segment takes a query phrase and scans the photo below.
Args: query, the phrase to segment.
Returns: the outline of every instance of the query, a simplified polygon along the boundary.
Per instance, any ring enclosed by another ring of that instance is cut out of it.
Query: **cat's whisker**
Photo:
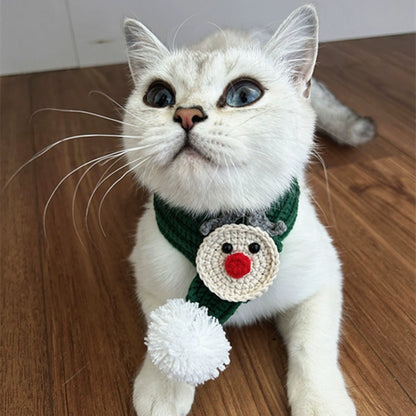
[[[74,190],[73,194],[71,210],[72,221],[74,229],[78,239],[85,250],[85,246],[82,239],[77,226],[75,216],[75,201],[78,190],[79,187],[83,179],[92,168],[96,165],[101,163],[101,161],[97,161],[90,166],[85,170],[80,178],[77,183]]]
[[[47,146],[37,153],[32,157],[20,166],[12,175],[8,180],[4,186],[3,185],[2,192],[3,192],[18,174],[28,165],[58,145],[65,142],[84,138],[97,138],[101,137],[105,138],[141,139],[142,136],[127,135],[119,134],[85,134],[81,135],[76,135],[64,138],[57,141]]]
[[[125,113],[129,114],[130,115],[134,118],[139,121],[141,121],[141,119],[138,115],[131,112],[125,107],[112,98],[110,96],[103,92],[98,90],[92,90],[88,95],[97,94],[101,95],[113,103],[118,107]],[[141,112],[145,112],[152,111],[151,109],[142,109]]]
[[[252,116],[248,118],[237,126],[238,127],[240,127],[246,123],[257,117],[262,114],[267,112],[269,110],[265,109],[267,110],[262,110],[258,112]]]
[[[127,163],[118,168],[106,176],[105,176],[107,173],[109,169],[107,169],[98,181],[93,191],[88,200],[86,210],[84,217],[84,220],[88,234],[90,234],[89,230],[88,219],[90,207],[93,199],[100,186],[111,177],[118,172],[123,169],[127,167],[131,162],[127,162]],[[135,148],[131,148],[133,149],[128,149],[123,151],[123,155],[131,151],[133,151],[138,150]],[[141,158],[137,158],[131,163],[133,163],[140,159]],[[109,167],[111,168],[113,165]]]
[[[89,210],[94,194],[103,181],[103,179],[115,164],[117,164],[124,155],[119,156],[104,172],[100,177],[94,189],[93,193],[90,197],[88,201],[86,210],[86,214],[84,217],[84,221],[88,236],[89,236],[91,240],[92,238],[89,227],[88,220],[88,214]],[[123,169],[127,164],[122,167]],[[101,223],[100,226],[101,228]]]
[[[122,151],[114,152],[113,154],[101,156],[90,161],[84,163],[71,171],[63,177],[55,187],[48,199],[45,205],[43,213],[43,229],[46,240],[47,240],[46,223],[46,217],[49,206],[54,196],[61,185],[72,175],[84,167],[99,160],[103,160],[111,155],[118,153],[122,154],[125,150],[120,150]]]
[[[237,178],[237,189],[242,189],[243,185],[243,181],[242,181],[240,173],[235,164],[231,156],[230,158],[230,162],[232,166],[233,170],[233,174],[235,174]]]
[[[320,154],[314,149],[313,148],[312,153],[315,156],[322,166],[324,174],[325,182],[326,186],[326,190],[329,208],[330,210],[332,221],[335,227],[337,226],[336,222],[336,218],[334,213],[330,189],[329,182],[328,174],[325,162]]]
[[[176,44],[175,46],[176,40],[176,39],[180,31],[187,22],[199,14],[200,13],[195,13],[183,20],[181,24],[176,28],[171,44],[171,48],[172,50],[176,49]]]
[[[114,104],[124,112],[125,112],[135,117],[135,115],[127,110],[126,108],[114,99],[107,94],[101,91],[97,90],[92,90],[89,92],[89,96],[96,94],[100,95],[104,97]]]
[[[107,236],[102,225],[101,218],[101,213],[103,204],[107,196],[112,189],[123,179],[130,173],[134,173],[134,170],[149,159],[149,157],[142,160],[138,163],[129,169],[119,178],[108,188],[100,202],[98,212],[99,224],[104,236],[107,237]],[[136,159],[136,160],[131,163],[135,163],[138,159]]]
[[[213,26],[220,31],[222,35],[224,40],[225,48],[228,48],[228,41],[227,36],[223,29],[217,24],[211,21],[208,21],[207,23]]]
[[[129,165],[129,161],[123,165],[112,172],[107,176],[106,176],[109,171],[116,163],[111,164],[100,177],[95,186],[92,193],[89,198],[87,205],[85,218],[89,217],[88,216],[89,209],[93,198],[95,194],[98,190],[102,183],[104,182],[110,177],[115,174]],[[120,156],[124,156],[124,153],[123,155]]]
[[[110,154],[105,157],[104,161],[100,160],[100,159],[95,162],[87,168],[78,181],[74,189],[72,201],[71,214],[72,212],[72,220],[76,234],[79,240],[84,247],[85,248],[76,224],[75,215],[75,202],[77,193],[81,183],[85,177],[92,168],[98,164],[102,166],[109,162],[111,160],[115,158],[117,160],[111,164],[107,169],[104,174],[116,163],[120,158],[124,156],[125,152],[121,151],[113,155]]]
[[[145,171],[147,175],[148,178],[150,178],[154,176],[154,173],[156,169],[156,166],[154,164],[150,163],[150,164],[145,165]]]
[[[92,116],[110,121],[124,125],[132,127],[137,128],[137,126],[129,123],[124,122],[120,120],[109,117],[95,113],[87,111],[74,109],[65,109],[46,107],[48,108],[42,108],[37,110],[32,114],[31,118],[32,118],[41,112],[50,111],[60,112],[67,113],[77,113]]]
[[[227,182],[232,183],[234,179],[233,179],[230,171],[230,167],[228,161],[229,157],[225,157],[224,160],[225,166],[227,177],[228,177]],[[224,155],[227,156],[229,155]]]
[[[250,152],[262,157],[263,159],[264,157],[264,161],[273,161],[273,158],[269,151],[267,152],[260,149],[251,149]],[[278,142],[281,143],[281,141]]]
[[[211,180],[207,183],[206,190],[208,193],[209,191],[212,183],[213,183],[215,175],[216,176],[217,176],[219,168],[219,166],[217,163],[215,170],[213,174],[211,174],[210,179]]]

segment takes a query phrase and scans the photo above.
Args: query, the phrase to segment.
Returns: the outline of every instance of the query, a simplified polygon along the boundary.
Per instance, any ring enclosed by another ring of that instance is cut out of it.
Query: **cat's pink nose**
[[[179,122],[184,130],[187,131],[191,130],[195,124],[195,123],[203,121],[208,117],[204,113],[202,107],[197,106],[189,108],[178,107],[175,113],[173,118],[175,122]]]

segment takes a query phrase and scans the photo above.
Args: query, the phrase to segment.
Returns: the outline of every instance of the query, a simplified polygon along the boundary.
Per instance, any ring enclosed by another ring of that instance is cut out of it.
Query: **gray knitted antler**
[[[265,231],[272,237],[283,234],[287,230],[287,226],[284,222],[280,220],[276,223],[271,222],[267,217],[264,211],[257,212],[247,215],[247,224],[256,227],[258,227]]]
[[[236,223],[238,220],[243,218],[245,224],[260,228],[268,233],[271,237],[283,234],[287,229],[286,224],[280,220],[276,223],[271,222],[267,217],[264,211],[259,211],[245,215],[241,213],[224,213],[217,217],[208,220],[201,225],[200,230],[202,235],[206,236],[217,228],[218,228],[226,224]]]
[[[236,213],[224,213],[219,216],[208,220],[203,223],[200,228],[200,231],[202,235],[206,236],[217,228],[218,228],[226,224],[231,224],[237,222],[241,218],[243,218],[243,215]]]

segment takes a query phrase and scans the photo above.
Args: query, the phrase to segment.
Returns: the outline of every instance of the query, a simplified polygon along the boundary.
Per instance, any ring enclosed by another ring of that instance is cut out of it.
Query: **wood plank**
[[[353,320],[348,315],[349,312],[347,307],[347,316],[344,320],[343,331],[343,336],[340,349],[340,361],[343,371],[346,376],[346,380],[349,391],[356,404],[358,415],[396,416],[407,416],[413,414],[415,410],[414,401],[406,393],[396,381],[393,376],[369,343],[365,339],[355,326]],[[348,298],[346,301],[348,306]]]
[[[116,415],[133,414],[131,400],[131,382],[144,352],[143,339],[143,321],[136,318],[137,307],[134,295],[134,286],[126,259],[133,242],[128,236],[134,232],[134,218],[142,201],[129,180],[119,184],[117,191],[109,195],[103,210],[103,225],[108,237],[104,238],[98,226],[98,208],[103,191],[93,201],[90,216],[90,238],[83,227],[84,214],[89,197],[105,168],[91,169],[91,173],[81,185],[76,202],[76,218],[82,242],[78,240],[71,218],[71,203],[75,186],[82,173],[72,176],[59,189],[51,204],[46,217],[47,243],[42,240],[47,324],[54,336],[48,340],[51,353],[52,378],[51,382],[54,398],[54,413],[85,415],[110,413]],[[116,93],[123,72],[91,69],[78,72],[68,71],[34,76],[32,81],[34,110],[46,106],[80,108],[80,103],[88,99],[88,91],[92,89],[105,90],[118,100],[122,91]],[[54,187],[68,172],[90,159],[120,148],[119,139],[78,139],[52,151],[39,162],[39,210],[42,211]],[[100,119],[69,114],[45,113],[36,115],[33,123],[37,149],[41,149],[58,138],[87,133],[116,133],[114,126]],[[87,110],[103,112],[101,97],[91,97],[93,103]]]
[[[376,120],[378,133],[405,154],[411,157],[414,155],[414,120],[415,108],[414,93],[415,89],[414,52],[411,45],[414,44],[414,36],[407,36],[403,38],[406,45],[404,55],[414,63],[409,67],[398,60],[394,62],[384,60],[385,54],[380,57],[372,50],[379,51],[383,41],[379,39],[366,40],[367,48],[360,55],[360,49],[354,46],[361,42],[345,42],[323,45],[320,50],[320,61],[315,72],[316,76],[327,84],[347,105],[351,105],[359,114],[372,116]]]
[[[325,135],[318,133],[315,142],[315,153],[308,168],[310,172],[314,173],[321,170],[323,166],[328,169],[344,165],[350,165],[371,160],[380,160],[392,156],[396,156],[401,159],[401,164],[405,165],[409,169],[414,170],[415,166],[415,161],[411,154],[406,155],[389,140],[377,134],[375,138],[363,146],[354,147],[348,146],[341,146]]]
[[[387,160],[369,162],[365,165],[334,168],[328,172],[331,188],[332,207],[335,220],[332,224],[331,230],[339,248],[346,278],[345,289],[347,296],[346,313],[366,339],[391,373],[409,395],[413,394],[415,368],[410,360],[405,366],[406,358],[411,356],[414,350],[415,341],[413,332],[415,320],[414,275],[415,266],[414,251],[414,241],[412,237],[414,205],[414,180],[398,164]],[[324,211],[331,212],[325,200],[326,188],[323,178],[314,179],[314,188]],[[374,331],[366,330],[370,321]],[[343,220],[339,221],[341,215]]]
[[[282,414],[288,414],[288,406],[286,397],[284,393],[286,357],[282,344],[277,337],[275,327],[271,324],[265,324],[255,327],[249,327],[241,329],[231,328],[227,329],[227,337],[233,347],[230,357],[231,363],[227,369],[217,380],[211,381],[197,388],[196,399],[190,416],[204,415],[209,416],[222,414],[257,415],[255,416]],[[254,354],[251,352],[261,350],[263,354]]]
[[[45,300],[43,294],[43,267],[40,261],[41,253],[39,242],[40,231],[36,191],[37,173],[36,164],[32,164],[12,181],[0,194],[0,223],[2,239],[0,249],[0,291],[1,297],[0,318],[0,414],[14,416],[39,414],[46,415],[52,414],[51,399],[50,374],[48,341],[52,336],[45,322]],[[20,76],[1,79],[0,109],[1,113],[0,134],[1,138],[0,145],[2,160],[0,166],[1,189],[21,165],[33,155],[32,129],[29,122],[31,112],[30,103],[30,76]]]
[[[320,61],[326,65],[334,65],[338,64],[337,60],[333,59],[333,55],[326,59],[326,52],[330,55],[339,49],[349,50],[349,61],[357,61],[362,63],[362,58],[366,56],[366,62],[371,62],[375,58],[382,60],[384,62],[388,61],[389,63],[400,67],[412,73],[414,72],[414,65],[416,49],[416,39],[414,33],[396,35],[381,37],[373,37],[361,39],[327,42],[320,44]],[[404,85],[398,85],[400,89]]]
[[[74,228],[71,207],[74,190],[84,170],[77,171],[61,185],[51,203],[46,217],[47,243],[43,235],[42,213],[46,202],[57,183],[70,171],[93,158],[120,149],[118,140],[103,137],[96,139],[78,139],[59,145],[20,173],[1,197],[1,305],[0,338],[1,388],[0,413],[10,415],[134,415],[131,400],[132,384],[145,352],[143,341],[146,328],[135,298],[134,280],[126,259],[134,243],[134,228],[146,196],[128,175],[110,192],[103,205],[101,222],[106,235],[101,232],[98,207],[106,191],[123,171],[104,182],[92,200],[87,229],[84,217],[89,198],[108,165],[94,167],[82,181],[76,198],[74,212],[78,235]],[[357,148],[339,146],[323,137],[320,151],[326,163],[333,211],[328,202],[326,178],[317,161],[311,168],[310,179],[327,225],[339,249],[345,272],[345,312],[340,362],[361,416],[411,414],[415,411],[414,359],[415,343],[414,254],[414,104],[412,100],[414,52],[409,52],[416,38],[412,35],[335,43],[323,47],[317,73],[341,98],[359,112],[371,115],[379,125],[379,134],[374,141]],[[14,170],[37,151],[61,138],[79,134],[118,133],[118,126],[107,121],[80,114],[40,112],[28,123],[31,112],[43,107],[59,107],[80,109],[119,118],[120,110],[104,97],[87,94],[92,90],[101,90],[123,104],[131,89],[125,65],[3,78],[1,82],[1,184],[5,182]],[[218,379],[198,388],[191,416],[268,415],[290,415],[285,386],[287,359],[285,350],[273,324],[265,323],[256,327],[226,329],[233,347],[230,366]]]

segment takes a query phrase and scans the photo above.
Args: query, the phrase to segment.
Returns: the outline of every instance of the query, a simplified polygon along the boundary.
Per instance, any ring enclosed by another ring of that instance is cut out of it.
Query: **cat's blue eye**
[[[259,99],[263,95],[263,91],[258,84],[253,81],[249,80],[241,80],[230,86],[226,92],[225,99],[225,104],[231,107],[241,107],[246,106],[253,103]]]
[[[166,107],[175,104],[175,96],[173,91],[171,87],[164,83],[160,82],[156,82],[151,85],[146,94],[144,98],[145,103],[153,107],[160,108]]]

